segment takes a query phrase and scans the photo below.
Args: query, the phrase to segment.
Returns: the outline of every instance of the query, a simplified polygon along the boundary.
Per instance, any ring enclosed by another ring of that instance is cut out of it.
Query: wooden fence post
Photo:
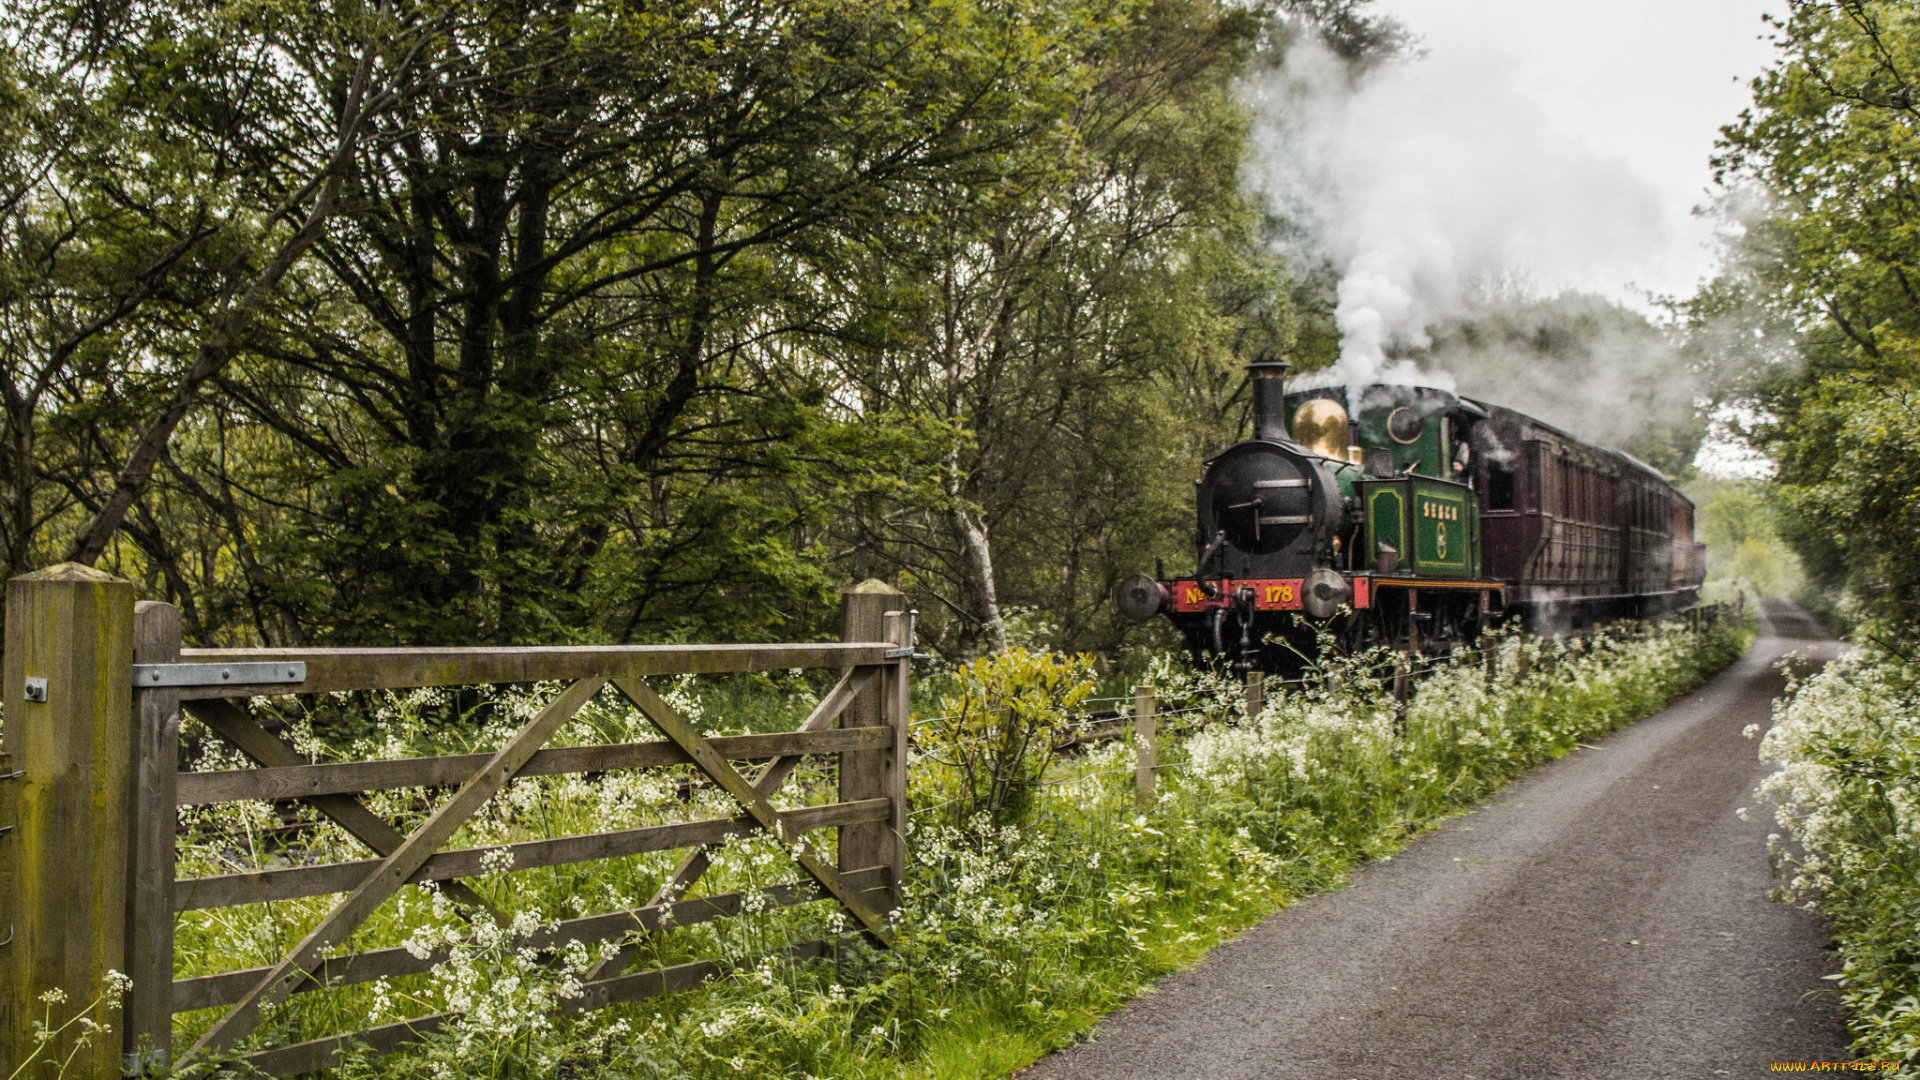
[[[37,1046],[32,1024],[46,1014],[39,995],[58,988],[68,1000],[52,1009],[56,1026],[100,999],[109,971],[125,972],[134,731],[131,713],[134,585],[78,564],[62,563],[8,581],[4,655],[5,749],[24,776],[5,782],[14,787],[16,828],[8,837],[14,872],[7,944],[0,948],[7,977],[0,993],[0,1040],[8,1049],[7,1072],[20,1067]],[[94,1078],[120,1075],[121,1040],[95,1034],[71,1064],[72,1074]],[[83,1028],[76,1023],[45,1049],[61,1061],[73,1052]],[[90,1019],[118,1027],[122,1018],[96,1006]]]
[[[1396,737],[1404,737],[1407,729],[1407,708],[1411,690],[1412,660],[1414,654],[1409,650],[1396,656],[1392,685],[1392,694],[1394,701],[1394,730]]]
[[[841,753],[839,773],[839,800],[850,801],[878,798],[897,798],[894,818],[902,821],[898,830],[894,819],[838,827],[837,867],[842,872],[886,865],[894,871],[890,886],[897,890],[899,870],[903,869],[904,790],[896,797],[895,788],[905,788],[905,746],[901,738],[892,749]],[[883,582],[871,578],[842,592],[842,640],[850,642],[888,641],[888,613],[906,611],[906,595]],[[844,728],[904,723],[904,708],[898,701],[905,692],[905,680],[895,665],[893,675],[857,695],[841,717]],[[897,891],[885,899],[873,898],[873,906],[884,913],[897,906]]]
[[[1134,706],[1134,741],[1136,752],[1136,806],[1143,811],[1151,807],[1156,800],[1158,731],[1155,713],[1155,690],[1149,686],[1136,687]]]
[[[123,1075],[137,1076],[163,1072],[170,1064],[172,1027],[173,931],[172,891],[176,872],[176,791],[179,763],[180,711],[178,693],[164,688],[135,691],[134,825],[132,832],[132,883],[127,914],[128,970],[133,982],[125,1007]],[[180,609],[169,604],[144,601],[134,604],[134,660],[135,664],[178,663],[182,642]]]
[[[1256,722],[1264,708],[1264,671],[1255,669],[1247,673],[1245,687],[1245,719],[1250,723]]]

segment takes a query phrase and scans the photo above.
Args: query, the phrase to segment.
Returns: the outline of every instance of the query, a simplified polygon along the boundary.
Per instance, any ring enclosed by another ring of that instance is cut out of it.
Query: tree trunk
[[[976,580],[982,628],[990,648],[995,653],[1004,652],[1008,647],[1005,625],[998,599],[992,562],[991,543],[984,523],[976,513],[963,509],[955,509],[950,512],[951,520],[960,536],[969,567]]]
[[[136,500],[143,496],[174,431],[192,408],[203,385],[219,374],[243,345],[252,323],[276,286],[324,232],[368,114],[372,111],[367,92],[377,47],[371,41],[364,48],[342,104],[336,143],[323,173],[315,179],[315,195],[300,227],[214,319],[168,401],[136,438],[107,498],[70,546],[65,560],[90,566],[100,558]],[[380,13],[383,20],[390,8],[383,2]],[[376,99],[384,106],[388,94]]]

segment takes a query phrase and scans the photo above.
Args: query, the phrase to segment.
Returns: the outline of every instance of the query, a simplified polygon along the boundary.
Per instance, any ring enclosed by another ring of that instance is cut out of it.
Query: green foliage
[[[1686,492],[1696,505],[1695,537],[1707,545],[1707,577],[1709,583],[1741,584],[1756,595],[1766,597],[1797,597],[1812,600],[1797,556],[1780,536],[1779,514],[1770,489],[1759,482],[1701,480],[1689,485]]]
[[[1237,175],[1244,134],[1233,81],[1266,26],[1262,12],[1205,0],[774,4],[692,0],[670,6],[426,4],[387,20],[356,6],[262,4],[15,9],[0,70],[1,344],[16,393],[0,404],[0,538],[13,571],[56,559],[120,484],[135,494],[107,563],[180,607],[196,643],[504,642],[815,637],[831,630],[831,586],[847,577],[909,578],[951,602],[929,613],[929,631],[952,652],[975,649],[1002,577],[1009,607],[1043,607],[1065,638],[1108,646],[1122,633],[1102,603],[1115,577],[1184,542],[1177,488],[1196,447],[1164,433],[1206,429],[1213,419],[1185,384],[1232,371],[1236,326],[1277,284],[1251,241]],[[265,293],[245,334],[223,339],[222,307],[290,235],[342,129],[351,140],[313,246]],[[179,394],[191,407],[151,471],[129,462],[130,447]],[[346,83],[365,65],[367,114],[346,125]],[[185,380],[209,340],[232,352],[199,384]],[[1346,5],[1325,5],[1324,17],[1360,33]]]
[[[1920,679],[1912,658],[1868,645],[1848,653],[1805,682],[1791,685],[1760,748],[1762,757],[1781,766],[1760,790],[1775,805],[1778,822],[1800,848],[1798,856],[1773,836],[1772,859],[1789,877],[1784,898],[1811,903],[1824,912],[1843,961],[1839,984],[1858,1056],[1911,1063],[1920,1062],[1920,894]]]
[[[940,716],[926,723],[923,736],[932,761],[957,771],[957,793],[951,801],[951,819],[959,826],[982,814],[993,826],[1016,824],[1024,817],[1066,731],[1070,714],[1093,690],[1091,657],[1037,654],[1016,648],[968,663],[953,673],[954,689],[939,699]]]
[[[178,606],[195,645],[510,643],[830,636],[834,584],[878,576],[915,589],[931,647],[956,660],[1005,647],[1017,612],[1053,647],[1110,651],[1163,644],[1107,603],[1119,577],[1189,550],[1191,468],[1234,429],[1231,395],[1245,360],[1294,345],[1296,302],[1238,178],[1247,144],[1241,77],[1301,34],[1318,34],[1357,65],[1405,49],[1406,36],[1359,0],[1288,0],[1268,8],[1208,0],[1015,0],[605,3],[167,4],[146,1],[95,8],[30,3],[9,8],[0,60],[0,352],[11,390],[0,402],[0,543],[10,574],[105,544],[104,564]]]
[[[1699,325],[1745,325],[1747,369],[1730,368],[1758,420],[1747,434],[1775,460],[1786,519],[1781,530],[1816,585],[1844,585],[1867,613],[1882,616],[1907,635],[1920,621],[1920,545],[1916,545],[1915,458],[1920,429],[1920,298],[1915,295],[1912,187],[1920,175],[1920,146],[1913,121],[1916,61],[1920,61],[1920,20],[1910,5],[1879,0],[1847,0],[1838,4],[1795,2],[1778,26],[1779,61],[1754,83],[1754,106],[1726,130],[1719,166],[1725,179],[1755,183],[1766,193],[1731,205],[1743,233],[1725,278],[1701,298]]]

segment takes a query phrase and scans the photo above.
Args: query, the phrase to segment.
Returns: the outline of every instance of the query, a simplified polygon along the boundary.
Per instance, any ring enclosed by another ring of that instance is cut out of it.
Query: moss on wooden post
[[[134,733],[131,712],[134,588],[131,583],[78,564],[63,563],[8,581],[4,657],[5,752],[25,775],[11,781],[17,830],[7,837],[13,889],[8,904],[13,937],[0,951],[0,962],[7,974],[0,996],[0,1042],[9,1058],[6,1072],[18,1067],[35,1048],[33,1022],[46,1014],[41,994],[59,989],[67,1000],[53,1009],[56,1025],[100,998],[109,971],[124,972]],[[95,1035],[68,1069],[73,1076],[118,1076],[121,1065],[120,1017],[97,1005],[92,1020],[113,1026],[114,1035]],[[47,1050],[64,1060],[82,1034],[83,1026],[75,1023]],[[38,681],[29,700],[28,679]]]

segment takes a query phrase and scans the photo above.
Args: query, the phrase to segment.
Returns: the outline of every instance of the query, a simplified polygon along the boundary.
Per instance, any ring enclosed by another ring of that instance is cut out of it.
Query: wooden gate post
[[[8,1073],[21,1066],[37,1047],[32,1025],[48,1011],[40,995],[58,989],[67,999],[51,1008],[56,1027],[101,998],[109,971],[125,972],[129,838],[132,828],[134,730],[131,716],[134,588],[131,583],[79,564],[62,563],[8,581],[3,671],[6,752],[23,776],[1,783],[14,789],[17,829],[6,837],[14,885],[9,907],[10,935],[0,954],[7,977],[0,993],[0,1043],[9,1059],[0,1064]],[[121,1073],[121,1039],[94,1034],[70,1068],[74,1076],[111,1077]],[[65,1060],[84,1031],[74,1023],[43,1053]],[[118,1028],[122,1018],[96,1006],[91,1019]]]
[[[1245,720],[1250,723],[1256,722],[1264,708],[1264,672],[1256,669],[1248,672],[1245,684]]]
[[[1143,811],[1152,806],[1156,797],[1157,775],[1157,724],[1155,716],[1155,690],[1149,686],[1136,687],[1134,707],[1134,740],[1136,751],[1136,807]]]
[[[895,818],[905,813],[904,789],[905,764],[903,735],[893,748],[840,754],[839,797],[842,802],[886,797],[896,799]],[[907,610],[906,595],[883,582],[871,578],[842,592],[842,640],[850,642],[888,642],[888,614]],[[892,885],[898,887],[898,872],[904,867],[903,823],[897,830],[892,819],[838,827],[837,867],[842,873],[882,865],[893,868]],[[904,707],[897,702],[889,708],[889,700],[905,696],[905,679],[896,674],[861,692],[842,714],[841,725],[847,728],[895,723],[897,732],[904,726]],[[885,913],[897,905],[897,891],[887,898],[869,898],[875,908]]]
[[[886,667],[882,681],[882,722],[894,730],[893,746],[882,752],[885,761],[884,782],[887,797],[892,801],[892,817],[888,825],[888,841],[885,863],[890,871],[888,878],[893,890],[890,902],[897,905],[906,865],[906,837],[909,801],[910,680],[914,646],[914,628],[908,611],[893,610],[885,613],[886,639],[897,650],[906,650],[906,654]]]
[[[135,1077],[162,1072],[170,1065],[172,1027],[173,931],[173,884],[176,872],[176,793],[179,764],[180,708],[177,690],[155,688],[135,691],[134,802],[131,842],[132,870],[127,918],[128,975],[134,980],[125,1005],[123,1074]],[[170,604],[144,601],[134,604],[134,661],[139,664],[178,663],[182,644],[180,609]]]

